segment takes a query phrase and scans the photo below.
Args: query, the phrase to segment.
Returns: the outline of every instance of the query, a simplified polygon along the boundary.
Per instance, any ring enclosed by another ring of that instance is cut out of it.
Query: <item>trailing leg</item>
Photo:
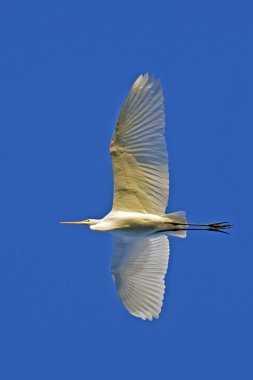
[[[180,225],[181,226],[185,226],[187,230],[201,230],[214,231],[228,234],[229,233],[225,230],[232,228],[233,226],[227,222],[219,222],[206,224],[188,223],[182,223],[172,222],[171,224],[176,227]],[[197,227],[195,228],[188,228],[190,227]]]

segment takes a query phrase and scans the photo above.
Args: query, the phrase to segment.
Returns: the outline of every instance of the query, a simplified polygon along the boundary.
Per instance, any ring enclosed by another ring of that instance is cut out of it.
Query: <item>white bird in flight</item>
[[[111,231],[114,241],[114,253],[111,268],[111,273],[119,295],[125,307],[131,314],[144,320],[158,318],[162,307],[165,288],[165,276],[167,271],[169,256],[169,246],[168,235],[186,238],[186,231],[190,229],[197,229],[224,232],[232,226],[225,222],[205,224],[187,223],[184,211],[166,214],[165,215],[169,194],[168,156],[165,138],[165,125],[164,100],[160,81],[147,73],[138,77],[134,83],[120,111],[110,147],[114,176],[114,194],[112,210],[102,219],[88,219],[80,221],[66,222],[60,223],[68,224],[89,225],[91,230],[100,231]]]

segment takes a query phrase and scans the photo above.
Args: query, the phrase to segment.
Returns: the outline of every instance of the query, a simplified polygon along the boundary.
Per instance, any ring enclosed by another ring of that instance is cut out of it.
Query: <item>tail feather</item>
[[[187,222],[186,217],[186,213],[183,211],[177,211],[179,212],[169,213],[171,214],[166,214],[166,217],[172,222],[186,224]],[[181,230],[179,229],[175,231],[168,231],[168,235],[175,236],[181,238],[186,238],[187,235],[186,226],[184,227],[181,228],[186,228]]]
[[[187,224],[186,215],[185,211],[177,211],[179,212],[169,213],[171,214],[166,214],[166,218],[167,217],[172,220],[171,221],[185,224],[186,222]]]

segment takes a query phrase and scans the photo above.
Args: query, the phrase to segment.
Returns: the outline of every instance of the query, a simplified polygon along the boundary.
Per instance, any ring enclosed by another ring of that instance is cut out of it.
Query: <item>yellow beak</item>
[[[85,224],[84,221],[62,221],[58,223],[63,224],[76,224],[80,225],[81,224]]]

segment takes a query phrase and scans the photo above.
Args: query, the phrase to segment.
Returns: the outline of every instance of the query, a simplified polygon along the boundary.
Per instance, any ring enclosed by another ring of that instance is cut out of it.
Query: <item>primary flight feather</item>
[[[102,219],[89,219],[72,222],[60,222],[66,224],[76,224],[89,225],[92,230],[103,231],[110,231],[114,239],[114,253],[111,268],[112,277],[115,283],[119,296],[127,310],[133,315],[142,319],[149,319],[158,318],[162,308],[165,286],[165,276],[167,271],[169,256],[169,247],[168,234],[184,238],[190,225],[197,229],[223,232],[232,226],[224,222],[205,224],[199,224],[187,223],[184,211],[165,215],[165,210],[167,206],[169,194],[168,156],[165,138],[165,125],[164,100],[160,81],[149,75],[149,74],[139,76],[133,85],[120,111],[110,147],[114,176],[114,191],[113,206],[111,212]]]
[[[169,189],[168,166],[168,157],[165,136],[165,128],[164,101],[160,81],[150,77],[147,74],[138,78],[133,85],[126,99],[120,112],[114,134],[111,143],[110,151],[112,159],[114,175],[114,191],[113,210],[117,210],[159,214],[164,213],[168,200]]]

